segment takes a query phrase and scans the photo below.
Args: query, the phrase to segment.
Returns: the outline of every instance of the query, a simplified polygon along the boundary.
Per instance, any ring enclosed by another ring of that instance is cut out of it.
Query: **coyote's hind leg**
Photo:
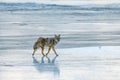
[[[46,57],[49,53],[52,47],[50,46],[49,45],[48,51],[46,55]]]
[[[34,55],[37,50],[38,49],[34,49],[32,56],[33,55],[34,57]]]
[[[41,47],[42,51],[42,55],[45,56],[44,53],[44,47]]]

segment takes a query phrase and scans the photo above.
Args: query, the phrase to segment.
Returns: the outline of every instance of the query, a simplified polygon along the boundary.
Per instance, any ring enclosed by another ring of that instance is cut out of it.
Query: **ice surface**
[[[112,46],[107,47],[103,46],[104,47],[95,47],[77,48],[59,49],[57,49],[57,51],[59,55],[57,58],[53,52],[52,52],[47,56],[49,57],[42,57],[42,54],[40,54],[40,51],[37,51],[34,57],[32,57],[32,50],[0,50],[0,80],[34,80],[38,79],[43,80],[119,80],[120,78],[120,53],[120,47],[116,47]]]

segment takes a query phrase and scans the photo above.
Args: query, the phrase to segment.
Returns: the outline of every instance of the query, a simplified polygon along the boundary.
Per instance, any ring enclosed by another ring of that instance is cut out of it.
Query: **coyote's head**
[[[55,35],[55,39],[58,41],[60,41],[60,33],[59,35]]]

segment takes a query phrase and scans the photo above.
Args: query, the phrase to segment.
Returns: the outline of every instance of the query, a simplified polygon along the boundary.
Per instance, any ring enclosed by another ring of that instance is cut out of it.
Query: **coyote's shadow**
[[[41,73],[53,73],[54,77],[58,77],[60,72],[58,67],[55,63],[55,61],[57,57],[58,56],[54,57],[51,61],[49,57],[47,57],[43,56],[41,59],[41,61],[38,61],[35,57],[31,57],[33,58],[33,63],[37,70]],[[47,62],[44,60],[47,59]]]

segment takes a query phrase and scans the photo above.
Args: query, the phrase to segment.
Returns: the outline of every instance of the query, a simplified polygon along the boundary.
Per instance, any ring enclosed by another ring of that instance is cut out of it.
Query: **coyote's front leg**
[[[56,55],[57,57],[58,55],[54,47],[54,45],[52,48],[54,52]]]

